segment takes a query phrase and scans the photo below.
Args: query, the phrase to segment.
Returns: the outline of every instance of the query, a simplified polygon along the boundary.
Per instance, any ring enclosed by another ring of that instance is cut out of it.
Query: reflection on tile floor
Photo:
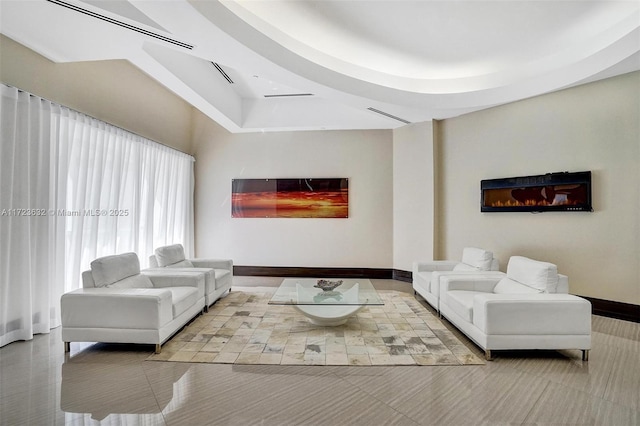
[[[423,306],[411,295],[391,290],[378,291],[384,302],[384,306],[366,306],[343,325],[328,327],[314,325],[304,316],[290,306],[268,305],[272,292],[233,292],[218,302],[205,314],[199,317],[164,345],[161,353],[152,355],[148,360],[165,361],[244,364],[315,365],[471,365],[485,364],[483,360],[474,354],[449,331],[438,318]]]

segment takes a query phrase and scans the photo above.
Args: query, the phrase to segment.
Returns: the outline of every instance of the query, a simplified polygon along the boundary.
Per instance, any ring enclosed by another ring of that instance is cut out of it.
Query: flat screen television
[[[534,212],[557,211],[593,211],[591,191],[591,171],[581,172],[560,172],[529,176],[481,180],[481,212]]]

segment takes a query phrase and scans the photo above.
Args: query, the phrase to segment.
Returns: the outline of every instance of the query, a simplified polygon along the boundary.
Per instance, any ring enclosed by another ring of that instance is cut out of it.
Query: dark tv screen
[[[556,211],[593,211],[591,193],[591,171],[582,172],[562,172],[540,175],[481,180],[481,212],[533,212]]]

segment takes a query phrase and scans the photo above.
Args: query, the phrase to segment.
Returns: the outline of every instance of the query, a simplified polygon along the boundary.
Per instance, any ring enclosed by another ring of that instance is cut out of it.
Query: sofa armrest
[[[211,259],[198,258],[194,259],[190,259],[194,267],[207,268],[220,269],[229,270],[233,273],[233,261],[230,259]]]
[[[570,294],[479,294],[474,297],[473,324],[486,334],[499,335],[545,335],[561,335],[565,334],[584,335],[591,335],[591,303],[585,299]]]
[[[62,326],[72,328],[76,327],[87,328],[158,329],[172,320],[172,296],[170,291],[162,289],[142,288],[88,288],[75,290],[61,295],[61,306]]]
[[[506,274],[496,271],[480,271],[473,273],[447,274],[440,277],[440,294],[453,290],[471,291],[492,293],[495,286]]]
[[[456,261],[442,260],[435,260],[433,261],[413,262],[413,273],[425,272],[442,271],[451,271],[460,262]]]

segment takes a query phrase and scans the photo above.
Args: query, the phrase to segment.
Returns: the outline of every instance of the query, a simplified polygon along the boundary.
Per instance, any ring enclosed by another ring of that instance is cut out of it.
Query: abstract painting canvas
[[[232,179],[232,218],[348,218],[348,178],[290,178],[288,179]]]

